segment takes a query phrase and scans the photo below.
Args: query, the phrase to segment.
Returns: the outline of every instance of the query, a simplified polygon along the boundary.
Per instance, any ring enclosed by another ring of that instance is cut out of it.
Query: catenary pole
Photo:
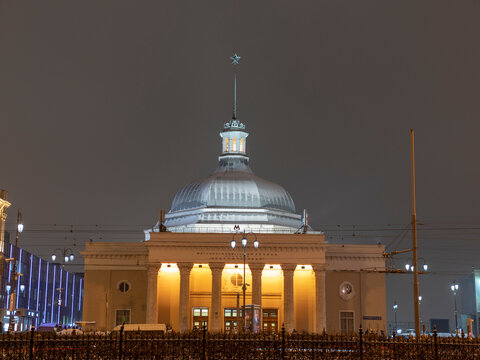
[[[418,251],[417,240],[416,204],[415,185],[415,164],[414,141],[414,131],[412,128],[410,131],[411,143],[411,163],[412,185],[412,239],[413,261],[414,270],[413,273],[414,278],[413,279],[414,306],[415,328],[415,333],[418,338],[420,331],[420,320],[419,297],[419,292],[418,269],[418,264],[417,249]]]

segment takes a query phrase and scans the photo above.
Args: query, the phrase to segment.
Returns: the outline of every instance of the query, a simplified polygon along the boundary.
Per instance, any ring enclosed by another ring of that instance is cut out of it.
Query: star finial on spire
[[[231,64],[234,65],[239,65],[239,60],[242,58],[235,53],[234,55],[230,57],[231,61]]]
[[[233,66],[234,64],[233,72],[234,74],[234,93],[233,112],[232,119],[237,119],[237,103],[236,86],[236,71],[237,73],[236,67],[235,65],[239,65],[239,60],[242,58],[235,53],[234,54],[234,55],[230,57],[231,63]]]

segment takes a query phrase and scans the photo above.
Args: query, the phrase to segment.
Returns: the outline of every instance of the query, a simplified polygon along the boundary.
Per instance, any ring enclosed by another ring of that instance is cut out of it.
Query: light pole
[[[62,329],[62,319],[61,312],[63,292],[63,288],[60,287],[55,290],[59,291],[59,296],[57,304],[58,305],[59,323],[58,325],[60,330]]]
[[[453,293],[454,297],[454,307],[455,325],[455,333],[458,334],[458,330],[457,311],[457,304],[456,300],[457,290],[459,289],[459,285],[455,282],[451,285],[451,289]]]
[[[393,306],[394,313],[395,323],[395,335],[397,332],[397,313],[398,305],[395,300]]]
[[[246,290],[246,266],[247,246],[248,241],[247,236],[251,235],[255,237],[254,243],[253,241],[254,248],[258,248],[259,244],[255,234],[251,232],[247,234],[244,230],[241,242],[243,249],[243,275],[242,288],[243,296],[242,319],[242,331],[245,332],[246,328],[245,316]],[[235,233],[230,243],[232,249],[235,249],[236,245],[235,237]]]
[[[73,250],[69,248],[65,248],[61,249],[62,248],[58,248],[54,250],[52,255],[51,257],[53,262],[55,262],[56,258],[57,257],[55,253],[57,253],[61,254],[63,263],[65,264],[69,262],[74,260],[74,257]]]
[[[14,317],[15,313],[16,305],[17,290],[16,288],[18,276],[23,276],[17,270],[17,263],[16,265],[18,254],[18,242],[19,234],[23,231],[23,227],[22,216],[19,208],[18,210],[17,217],[17,224],[16,233],[15,246],[12,258],[8,259],[13,262],[13,273],[11,277],[11,285],[10,283],[11,291],[9,309],[10,313],[9,318],[9,330],[10,332],[15,330],[15,321]]]
[[[421,310],[422,297],[420,294],[418,297],[419,306],[420,311]],[[423,329],[424,327],[424,326],[422,327],[422,324],[421,311],[420,312],[420,324],[422,328]],[[423,330],[422,333],[426,332]]]

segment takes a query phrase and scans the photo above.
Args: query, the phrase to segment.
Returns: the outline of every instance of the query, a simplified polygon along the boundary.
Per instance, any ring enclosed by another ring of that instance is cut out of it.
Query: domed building
[[[224,124],[223,130],[220,134],[222,150],[217,168],[209,177],[194,181],[182,187],[175,196],[170,211],[160,218],[156,226],[145,231],[145,240],[136,242],[90,242],[82,253],[85,259],[84,321],[95,321],[98,329],[110,329],[121,323],[165,323],[180,332],[205,326],[211,331],[237,332],[244,328],[250,331],[276,332],[283,324],[288,331],[329,332],[351,333],[360,326],[377,331],[386,331],[385,266],[383,246],[327,244],[323,232],[313,230],[308,226],[305,210],[303,216],[297,214],[292,197],[282,186],[256,176],[250,168],[246,149],[248,134],[244,123],[237,119],[236,104],[236,72],[234,72],[234,106],[232,119]],[[233,66],[238,65],[239,56],[231,57]]]
[[[295,213],[295,206],[291,196],[284,188],[279,185],[256,176],[249,167],[249,159],[246,154],[246,147],[248,134],[245,130],[245,126],[240,120],[233,119],[224,124],[224,129],[220,134],[222,141],[222,153],[219,157],[219,163],[217,169],[207,178],[195,181],[183,187],[175,196],[170,211],[166,214],[164,225],[168,231],[177,232],[231,232],[236,225],[247,231],[285,233],[292,233],[302,227],[301,216]]]

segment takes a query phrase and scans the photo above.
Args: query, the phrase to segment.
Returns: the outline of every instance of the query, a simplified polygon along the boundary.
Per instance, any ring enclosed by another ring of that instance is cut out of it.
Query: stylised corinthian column
[[[284,326],[287,331],[292,331],[294,328],[294,278],[293,280],[296,264],[282,264],[281,266],[283,271],[284,283]]]
[[[148,271],[147,276],[147,296],[146,319],[146,323],[154,324],[158,322],[158,313],[157,294],[157,290],[158,274],[161,264],[148,264],[147,271]]]
[[[315,276],[315,331],[318,333],[323,332],[324,328],[326,331],[326,310],[325,287],[325,264],[314,264],[312,265]]]
[[[221,282],[222,274],[225,264],[223,263],[208,263],[211,270],[212,278],[212,285],[211,308],[211,324],[210,331],[222,331],[222,323],[223,315],[222,317],[221,299]]]
[[[190,292],[189,287],[190,273],[194,263],[177,263],[180,273],[180,281],[179,304],[179,331],[184,332],[189,330],[189,324],[190,314],[189,310],[190,304],[189,305]]]
[[[262,273],[265,266],[265,264],[254,263],[252,264],[248,264],[251,271],[252,277],[252,304],[258,305],[262,306]]]

